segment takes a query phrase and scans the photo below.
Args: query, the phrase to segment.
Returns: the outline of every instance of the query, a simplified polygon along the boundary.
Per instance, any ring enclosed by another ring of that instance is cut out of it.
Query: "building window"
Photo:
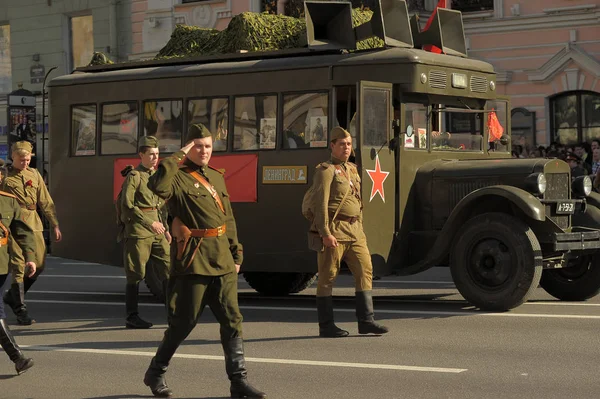
[[[592,140],[600,138],[600,93],[579,91],[564,93],[556,96],[551,99],[551,117],[552,139],[563,144],[575,144],[581,142],[591,142]]]
[[[137,152],[138,124],[138,108],[137,103],[133,102],[128,103],[106,104],[102,106],[101,145],[101,154],[134,154]]]
[[[72,107],[72,112],[71,116],[72,122],[72,154],[76,156],[81,156],[96,155],[96,105],[91,104],[89,105],[77,105]]]
[[[277,112],[277,96],[272,95],[270,96],[262,96],[240,97],[235,98],[234,109],[235,114],[234,125],[234,150],[242,150],[275,149],[276,139],[277,122],[276,118]]]
[[[12,91],[12,82],[11,59],[10,32],[10,25],[0,25],[0,93],[8,93]]]
[[[327,147],[328,117],[328,93],[304,93],[302,94],[285,94],[283,97],[283,149],[292,149],[308,147]]]
[[[151,136],[155,136],[159,142],[159,151],[170,153],[178,151],[181,147],[182,137],[183,116],[182,109],[183,100],[157,100],[155,101],[148,101],[144,102],[144,135]]]
[[[452,9],[457,10],[463,12],[470,12],[487,11],[494,10],[494,0],[452,0]]]
[[[93,25],[93,18],[90,14],[86,16],[70,17],[71,61],[72,69],[88,65],[90,63],[94,50]]]
[[[229,102],[227,98],[210,98],[208,99],[198,99],[190,100],[188,104],[188,124],[192,124],[201,123],[207,127],[213,136],[213,151],[227,151]]]

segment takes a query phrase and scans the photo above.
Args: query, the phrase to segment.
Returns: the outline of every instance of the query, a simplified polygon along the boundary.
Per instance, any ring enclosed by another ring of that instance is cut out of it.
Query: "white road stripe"
[[[368,369],[378,369],[404,371],[436,372],[439,373],[461,373],[469,370],[467,369],[451,368],[429,367],[400,365],[382,364],[356,363],[321,361],[300,360],[290,359],[260,358],[245,357],[246,362],[278,364],[318,366],[327,367],[357,368]],[[156,353],[152,352],[95,349],[71,348],[47,346],[26,345],[19,345],[30,350],[65,352],[102,354],[140,356],[152,357]],[[184,354],[175,354],[173,357],[190,359],[211,360],[224,361],[223,356]]]
[[[450,281],[433,281],[411,280],[388,280],[382,279],[380,280],[373,280],[373,283],[382,283],[403,284],[435,284],[433,285],[440,284],[438,285],[445,284],[449,284],[454,285],[454,282]]]
[[[48,274],[44,274],[44,278],[80,278],[84,279],[91,278],[106,278],[119,279],[123,279],[127,278],[123,275],[123,276],[100,275],[62,275]]]
[[[452,316],[474,316],[505,317],[536,318],[575,319],[586,319],[595,320],[600,319],[600,315],[581,315],[559,314],[536,314],[514,313],[494,313],[479,311],[432,311],[410,310],[377,310],[377,314],[396,314],[419,315]],[[87,305],[95,305],[124,306],[124,302],[102,302],[80,301],[46,300],[27,300],[28,303],[64,304]],[[284,311],[302,311],[315,312],[317,308],[291,307],[248,306],[240,306],[240,309],[257,310]],[[164,305],[159,303],[140,303],[139,306],[154,307],[164,307]],[[356,309],[335,309],[336,312],[354,313]]]

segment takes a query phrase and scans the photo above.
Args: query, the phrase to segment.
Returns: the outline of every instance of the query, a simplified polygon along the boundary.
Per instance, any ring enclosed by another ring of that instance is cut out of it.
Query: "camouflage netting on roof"
[[[87,66],[104,65],[109,64],[113,64],[113,61],[110,60],[108,56],[101,52],[94,52],[90,62]]]
[[[241,50],[252,51],[270,51],[306,47],[306,25],[304,19],[263,13],[262,14],[246,12],[233,17],[227,28],[221,31],[190,26],[177,25],[167,45],[157,54],[156,59],[199,56],[234,53]],[[353,25],[357,26],[371,19],[372,12],[367,10],[354,9],[352,13]],[[357,49],[365,49],[382,47],[384,42],[377,38],[371,38],[357,43]]]

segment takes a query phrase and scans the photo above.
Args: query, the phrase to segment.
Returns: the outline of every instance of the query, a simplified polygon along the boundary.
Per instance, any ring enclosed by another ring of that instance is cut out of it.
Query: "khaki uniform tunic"
[[[330,161],[319,164],[314,176],[315,197],[315,216],[311,230],[318,231],[321,238],[331,234],[338,240],[338,248],[325,248],[317,254],[319,276],[317,290],[317,296],[332,296],[333,284],[339,272],[341,260],[345,261],[353,275],[355,280],[355,288],[357,292],[364,291],[372,289],[372,265],[362,224],[362,213],[361,182],[359,173],[355,165],[332,157]],[[331,221],[339,206],[338,217]],[[353,217],[357,220],[352,222],[345,220]]]
[[[21,208],[22,220],[34,231],[35,247],[35,261],[37,265],[37,272],[33,278],[37,278],[43,271],[46,253],[46,247],[43,235],[43,224],[37,212],[38,206],[49,222],[51,230],[59,224],[54,203],[40,173],[36,169],[28,167],[22,170],[18,170],[11,165],[7,169],[7,173],[2,183],[2,190],[15,195]],[[9,239],[10,253],[10,265],[13,283],[23,281],[24,276],[25,258],[22,250],[14,240]]]
[[[7,239],[7,234],[17,242],[23,250],[25,261],[35,261],[34,246],[35,244],[33,232],[29,226],[22,221],[21,209],[17,200],[10,194],[0,191],[0,221],[4,228],[0,228],[0,236],[2,239],[0,242],[0,287],[1,289],[9,270],[9,256],[8,245],[3,245],[3,239]],[[0,298],[0,319],[6,318],[3,301]]]
[[[128,284],[138,283],[145,278],[146,270],[146,264],[151,261],[162,280],[168,278],[170,265],[169,252],[169,245],[164,234],[156,234],[152,228],[152,223],[159,221],[168,229],[165,202],[150,190],[148,184],[150,176],[155,172],[140,164],[128,174],[122,186],[123,208],[124,216],[127,221],[125,224],[124,265]]]
[[[172,267],[168,293],[169,320],[161,348],[157,354],[158,358],[169,358],[178,346],[193,329],[207,304],[221,325],[220,331],[222,342],[242,336],[242,316],[239,310],[237,295],[237,276],[235,265],[241,265],[243,258],[243,249],[238,240],[236,225],[224,178],[223,173],[210,167],[201,167],[186,160],[183,165],[179,165],[186,155],[180,151],[161,161],[156,173],[150,178],[150,188],[163,199],[168,200],[169,213],[174,217],[178,217],[189,229],[213,229],[225,225],[226,233],[217,237],[191,237],[183,251],[181,259],[177,259],[176,238],[173,237],[171,252]],[[185,170],[193,170],[203,176],[214,189],[222,202],[225,212],[224,214],[209,191],[190,174]]]

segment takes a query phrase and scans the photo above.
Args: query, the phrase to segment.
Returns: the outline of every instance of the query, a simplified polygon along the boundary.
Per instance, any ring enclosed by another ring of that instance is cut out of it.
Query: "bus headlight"
[[[592,179],[588,176],[579,176],[573,180],[572,185],[572,190],[575,195],[579,197],[585,197],[589,196],[592,190]]]
[[[542,195],[545,193],[547,186],[547,182],[544,173],[533,173],[526,178],[526,186],[529,191],[535,194]]]

